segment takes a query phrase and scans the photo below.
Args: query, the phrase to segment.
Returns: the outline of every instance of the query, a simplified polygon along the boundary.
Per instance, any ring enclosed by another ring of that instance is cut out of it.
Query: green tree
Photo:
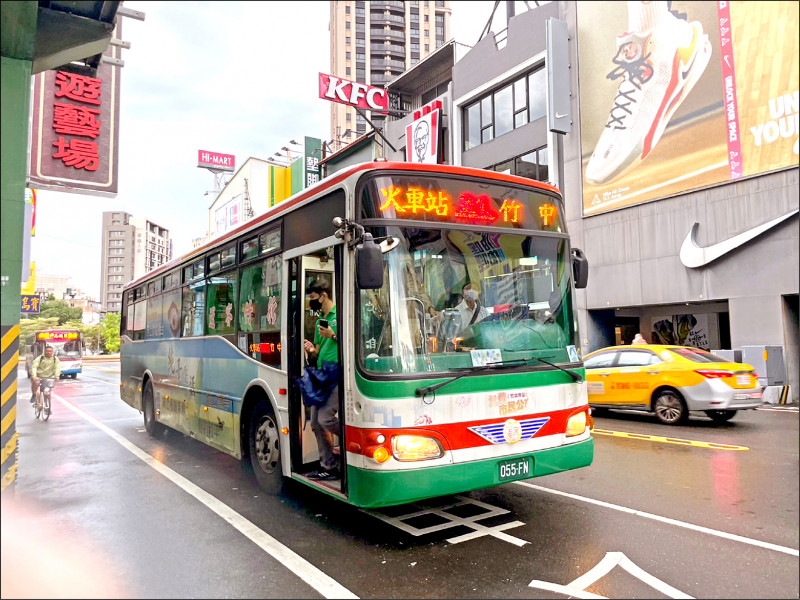
[[[50,318],[54,317],[58,319],[58,325],[64,325],[67,321],[74,320],[80,320],[83,312],[81,308],[71,308],[68,303],[62,300],[49,300],[41,304],[40,318]]]
[[[118,353],[120,346],[120,313],[107,313],[100,324],[101,332],[104,337],[104,344],[107,352],[112,353]]]

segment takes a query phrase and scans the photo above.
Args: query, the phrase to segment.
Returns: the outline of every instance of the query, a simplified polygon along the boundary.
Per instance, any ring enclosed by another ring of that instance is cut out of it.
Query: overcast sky
[[[148,219],[170,230],[176,258],[191,249],[191,239],[205,235],[212,196],[203,194],[213,188],[213,174],[196,166],[198,149],[234,154],[237,168],[249,157],[266,158],[294,139],[306,136],[330,139],[329,104],[318,98],[318,72],[329,72],[329,2],[146,2],[130,0],[125,6],[146,13],[145,22],[125,18],[121,38],[132,43],[131,49],[123,51],[118,195],[113,199],[56,192],[39,191],[32,255],[38,274],[71,276],[70,285],[99,300],[102,212],[118,210]],[[454,40],[471,46],[476,43],[492,11],[493,1],[451,1],[451,27]],[[505,2],[501,2],[491,28],[497,32],[505,27]]]

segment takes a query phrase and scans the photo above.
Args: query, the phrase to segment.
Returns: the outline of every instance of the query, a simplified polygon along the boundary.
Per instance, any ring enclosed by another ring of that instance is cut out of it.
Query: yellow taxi
[[[589,402],[594,409],[624,409],[654,412],[660,421],[666,424],[675,424],[685,420],[690,411],[702,411],[714,421],[723,422],[732,418],[738,410],[757,408],[762,402],[762,390],[753,367],[747,364],[734,363],[699,348],[669,345],[642,344],[609,347],[589,353],[584,360]]]

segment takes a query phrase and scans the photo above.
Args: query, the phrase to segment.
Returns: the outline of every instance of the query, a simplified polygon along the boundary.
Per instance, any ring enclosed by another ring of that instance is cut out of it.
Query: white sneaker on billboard
[[[617,37],[618,54],[611,60],[616,66],[606,77],[612,80],[622,79],[605,127],[587,165],[585,177],[588,182],[595,184],[607,183],[622,174],[625,170],[644,159],[650,154],[660,139],[670,119],[705,70],[711,56],[711,44],[699,21],[688,22],[670,14],[660,24],[644,34],[626,33]]]

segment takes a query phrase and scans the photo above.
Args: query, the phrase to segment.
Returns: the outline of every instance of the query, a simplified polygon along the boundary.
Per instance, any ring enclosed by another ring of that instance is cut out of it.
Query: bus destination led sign
[[[79,332],[75,331],[47,331],[43,332],[37,332],[36,337],[37,340],[60,341],[64,341],[77,340],[79,336]]]
[[[409,219],[431,217],[446,221],[491,224],[499,223],[516,224],[523,220],[526,208],[524,204],[516,199],[505,198],[499,207],[490,196],[483,194],[478,195],[465,191],[458,196],[458,200],[454,204],[447,192],[440,190],[424,189],[417,187],[388,186],[379,188],[381,196],[379,210],[382,215],[392,217]],[[558,215],[556,205],[544,203],[539,206],[539,216],[545,226],[550,226]]]

